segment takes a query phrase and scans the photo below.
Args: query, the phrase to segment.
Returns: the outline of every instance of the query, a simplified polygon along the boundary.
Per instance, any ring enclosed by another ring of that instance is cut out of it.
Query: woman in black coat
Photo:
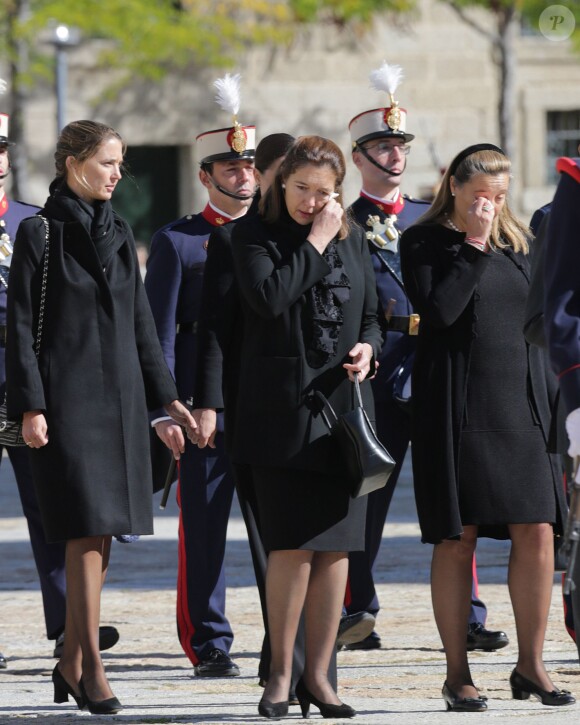
[[[110,199],[121,176],[124,146],[120,137],[112,128],[88,120],[71,123],[60,134],[55,154],[56,178],[50,187],[51,194],[39,216],[22,221],[17,236],[8,292],[7,371],[7,405],[9,417],[23,420],[23,436],[30,449],[34,481],[47,541],[66,541],[67,598],[64,651],[53,673],[56,702],[66,701],[71,693],[81,708],[87,705],[92,713],[114,713],[122,707],[111,691],[100,656],[98,638],[101,588],[106,575],[112,535],[152,533],[151,478],[148,448],[148,408],[163,406],[179,423],[195,425],[186,408],[178,401],[175,385],[164,361],[141,280],[133,237],[129,226],[113,212]],[[48,257],[45,301],[40,300],[45,253]],[[42,217],[48,221],[48,239],[45,246],[45,226]],[[34,348],[40,334],[38,357]]]
[[[434,612],[447,659],[447,677],[442,693],[448,709],[458,711],[481,711],[487,709],[486,699],[479,696],[472,679],[467,658],[465,632],[469,614],[473,556],[478,536],[512,539],[508,581],[516,623],[519,654],[510,682],[514,698],[523,699],[534,693],[547,705],[564,705],[575,701],[569,693],[555,689],[544,667],[542,652],[549,611],[553,576],[553,535],[561,532],[566,509],[558,466],[546,451],[550,417],[547,377],[542,351],[527,344],[521,331],[529,281],[527,230],[511,213],[506,203],[511,165],[502,150],[490,144],[480,144],[462,151],[450,165],[431,210],[403,234],[401,245],[402,272],[408,295],[421,318],[413,375],[412,418],[412,449],[415,492],[423,541],[435,544],[432,563],[432,593]]]
[[[333,142],[313,136],[300,138],[289,150],[272,185],[262,201],[259,215],[237,222],[231,235],[236,277],[242,299],[243,320],[240,358],[233,385],[237,387],[231,445],[233,463],[249,465],[254,483],[264,548],[269,552],[266,579],[267,608],[271,646],[271,667],[259,713],[269,718],[287,713],[293,649],[300,614],[304,607],[306,638],[306,663],[295,690],[305,715],[311,702],[327,717],[352,717],[355,710],[341,703],[327,677],[342,608],[348,567],[347,551],[364,548],[365,499],[350,499],[338,451],[317,409],[315,391],[322,391],[339,414],[350,409],[353,374],[365,379],[382,342],[377,316],[376,286],[364,233],[357,228],[349,228],[339,198],[345,171],[344,157]],[[367,408],[372,411],[372,394],[369,384],[361,385]]]

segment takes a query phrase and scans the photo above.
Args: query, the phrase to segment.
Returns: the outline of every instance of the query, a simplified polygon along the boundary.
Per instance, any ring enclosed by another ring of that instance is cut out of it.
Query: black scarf
[[[329,243],[322,255],[330,267],[329,273],[306,292],[305,297],[306,302],[302,316],[305,333],[306,359],[311,368],[319,369],[330,361],[336,353],[338,340],[344,317],[343,306],[350,301],[350,283],[337,248],[340,243],[335,239]],[[289,214],[285,213],[280,223],[289,230],[294,239],[298,239],[304,243],[311,230],[311,225],[300,225],[291,218]]]
[[[103,201],[96,200],[91,203],[86,202],[78,197],[62,179],[55,179],[49,187],[50,195],[45,205],[45,210],[49,216],[65,222],[76,221],[82,224],[90,237],[94,245],[102,266],[106,267],[112,256],[116,235],[116,227],[111,203],[109,200]]]

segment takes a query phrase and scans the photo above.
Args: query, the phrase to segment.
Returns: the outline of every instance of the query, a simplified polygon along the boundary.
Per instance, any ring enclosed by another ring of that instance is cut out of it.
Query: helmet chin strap
[[[399,176],[406,168],[407,159],[405,157],[405,164],[403,170],[399,172],[393,172],[388,168],[380,164],[374,159],[373,159],[365,148],[357,143],[353,150],[360,152],[369,162],[382,171],[387,174],[391,176]]]
[[[215,182],[212,176],[208,172],[208,176],[214,188],[223,194],[231,198],[238,200],[245,201],[249,200],[253,198],[257,192],[257,188],[249,195],[242,195],[236,194],[225,189],[220,185]]]

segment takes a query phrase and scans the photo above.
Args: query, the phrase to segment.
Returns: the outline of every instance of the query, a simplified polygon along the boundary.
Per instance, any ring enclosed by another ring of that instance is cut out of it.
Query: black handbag
[[[22,435],[22,422],[7,419],[6,401],[4,400],[0,406],[0,446],[9,446],[14,447],[27,445]],[[45,226],[45,248],[43,266],[43,271],[41,284],[40,305],[36,335],[35,340],[35,354],[38,359],[40,351],[46,294],[47,277],[48,269],[49,241],[49,225],[47,219],[41,217]],[[7,290],[8,284],[4,278],[0,277]]]
[[[346,475],[350,482],[350,495],[354,498],[366,495],[385,486],[396,464],[392,457],[377,437],[362,404],[358,375],[355,373],[353,391],[353,410],[338,416],[324,395],[317,390],[316,394],[323,404],[321,414],[333,437],[344,460]],[[331,414],[332,422],[327,415],[326,410]]]
[[[0,446],[10,446],[14,447],[19,446],[25,446],[26,444],[22,436],[22,423],[12,420],[8,420],[7,415],[6,404],[4,400],[0,406]]]

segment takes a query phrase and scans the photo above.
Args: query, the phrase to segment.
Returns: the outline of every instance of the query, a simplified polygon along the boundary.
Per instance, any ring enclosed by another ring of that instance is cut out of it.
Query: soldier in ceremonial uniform
[[[220,85],[225,83],[235,96],[240,77],[227,75],[215,83],[218,90],[218,103],[234,114],[233,126],[203,132],[197,136],[196,145],[200,166],[199,177],[208,194],[208,202],[200,213],[186,216],[165,226],[154,235],[148,261],[145,283],[166,360],[175,377],[180,397],[193,403],[196,352],[198,343],[197,330],[208,241],[211,231],[245,215],[255,192],[254,164],[255,146],[255,126],[240,125],[235,117],[238,109],[220,102],[219,94],[231,97]],[[234,634],[225,613],[226,587],[224,569],[226,533],[234,488],[233,476],[224,450],[223,416],[220,412],[213,447],[200,448],[185,441],[180,427],[160,416],[154,417],[153,423],[159,436],[179,460],[178,500],[180,508],[177,596],[177,626],[180,643],[193,665],[196,676],[223,677],[239,675],[239,667],[228,657]]]
[[[375,90],[387,93],[391,105],[362,112],[350,121],[349,128],[352,144],[352,159],[361,175],[362,187],[359,198],[351,205],[350,212],[366,232],[377,281],[377,289],[388,332],[379,359],[378,373],[372,381],[375,400],[377,434],[397,463],[386,487],[369,494],[366,527],[366,546],[364,552],[350,552],[349,581],[345,602],[346,612],[339,627],[338,644],[350,649],[375,649],[381,646],[380,637],[373,628],[379,605],[374,583],[372,570],[381,543],[383,528],[392,496],[410,441],[410,412],[404,409],[419,322],[405,291],[400,271],[399,240],[401,233],[427,211],[430,203],[404,195],[400,188],[414,135],[406,131],[407,113],[394,98],[402,74],[400,66],[384,64],[369,76]],[[474,564],[474,583],[468,640],[468,649],[494,650],[509,644],[504,632],[491,632],[485,629],[486,607],[477,595],[477,578]]]
[[[65,579],[65,546],[63,542],[47,544],[45,537],[33,484],[27,449],[22,447],[7,447],[7,453],[14,471],[24,515],[27,521],[31,545],[39,578],[42,596],[47,638],[56,641],[54,656],[61,657],[64,633],[66,588]],[[40,208],[7,198],[4,187],[10,172],[9,147],[13,145],[9,138],[9,115],[0,113],[0,401],[4,398],[6,381],[5,372],[6,304],[11,256],[18,226],[22,220],[36,214]],[[100,627],[100,649],[108,649],[116,643],[119,637],[115,627]],[[0,654],[0,668],[7,665],[5,658]],[[0,461],[2,452],[0,447]]]
[[[557,168],[561,175],[557,190],[551,207],[547,232],[544,243],[545,247],[544,279],[545,285],[545,328],[552,367],[558,376],[561,394],[567,414],[566,429],[570,443],[568,454],[573,457],[580,456],[580,277],[578,270],[580,265],[580,246],[578,242],[580,225],[580,157],[558,159]],[[580,617],[580,556],[577,556],[575,568],[572,573],[575,586],[571,594],[572,611],[577,634]],[[580,652],[580,642],[576,635],[576,644]],[[575,480],[580,480],[577,471]]]

